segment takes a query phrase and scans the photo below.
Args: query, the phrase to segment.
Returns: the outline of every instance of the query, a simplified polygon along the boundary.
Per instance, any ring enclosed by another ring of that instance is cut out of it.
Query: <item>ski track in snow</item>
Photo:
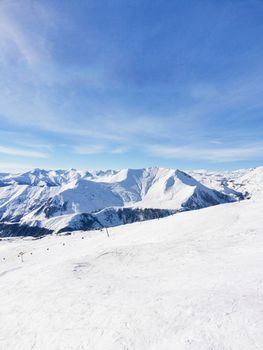
[[[263,218],[261,214],[263,199],[243,201],[190,212],[182,213],[158,220],[116,227],[109,230],[110,238],[104,232],[77,232],[69,236],[48,236],[40,240],[20,239],[8,239],[0,241],[0,350],[46,350],[130,350],[134,349],[177,350],[254,350],[263,348],[263,244]],[[25,251],[23,263],[17,256],[20,251]]]

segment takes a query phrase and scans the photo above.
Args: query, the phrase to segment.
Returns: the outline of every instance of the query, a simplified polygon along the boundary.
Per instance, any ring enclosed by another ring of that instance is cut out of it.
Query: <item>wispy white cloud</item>
[[[128,151],[128,147],[122,146],[117,147],[106,144],[91,144],[89,145],[78,145],[73,147],[73,153],[81,155],[89,155],[102,153],[109,154],[122,154],[127,152]]]
[[[97,145],[93,144],[93,145],[86,146],[80,145],[73,147],[73,152],[80,155],[88,155],[101,153],[105,151],[105,146],[103,145]]]
[[[3,154],[13,156],[21,157],[38,158],[48,158],[48,154],[43,152],[33,150],[29,149],[16,148],[12,147],[0,146],[0,154]]]
[[[26,163],[20,163],[14,162],[16,163],[4,162],[0,162],[0,172],[5,173],[11,173],[15,174],[28,171],[33,169],[37,168],[37,166],[32,164]]]
[[[6,60],[15,59],[22,61],[29,65],[33,65],[45,61],[49,58],[50,50],[49,43],[45,35],[47,28],[52,27],[54,20],[54,14],[45,6],[40,2],[26,0],[22,3],[19,1],[0,1],[0,45],[2,62]],[[38,25],[38,30],[32,30],[32,26]]]
[[[129,148],[126,146],[120,146],[122,147],[113,148],[111,151],[112,154],[121,154],[125,153],[129,151]]]
[[[236,147],[224,147],[218,148],[208,147],[206,148],[190,146],[175,147],[171,146],[155,145],[147,146],[146,148],[148,152],[152,155],[160,157],[182,160],[199,161],[207,161],[213,163],[219,163],[241,161],[258,159],[262,157],[263,151],[263,144],[256,145],[251,145]]]
[[[12,146],[16,148],[21,147],[40,150],[40,151],[49,152],[53,151],[53,145],[49,142],[39,136],[34,135],[27,132],[19,132],[3,130],[0,130],[0,137],[2,145],[10,145],[10,141],[12,142]]]
[[[229,77],[229,79],[217,82],[212,81],[196,83],[191,87],[189,92],[194,101],[194,105],[200,108],[200,112],[210,113],[216,111],[227,108],[235,109],[236,108],[240,109],[240,107],[248,109],[256,108],[263,105],[262,98],[262,90],[263,86],[262,79],[262,73],[256,69],[256,74],[254,69],[252,67],[250,71],[245,74],[247,75],[233,77]]]

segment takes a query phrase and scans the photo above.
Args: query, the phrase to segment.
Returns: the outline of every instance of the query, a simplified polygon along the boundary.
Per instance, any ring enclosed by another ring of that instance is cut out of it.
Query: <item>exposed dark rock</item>
[[[21,225],[17,223],[0,223],[0,237],[6,237],[25,236],[40,237],[44,235],[52,234],[53,232],[54,231],[41,227],[36,227],[25,225]]]

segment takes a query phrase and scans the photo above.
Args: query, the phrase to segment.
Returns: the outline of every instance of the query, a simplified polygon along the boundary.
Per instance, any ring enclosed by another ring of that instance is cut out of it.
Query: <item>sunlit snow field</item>
[[[40,240],[20,239],[3,239],[0,244],[0,350],[52,349],[56,350],[83,349],[159,349],[196,349],[200,350],[263,349],[263,243],[263,217],[261,212],[263,201],[258,199],[218,206],[191,212],[182,213],[163,219],[111,228],[109,239],[105,231],[77,232],[70,236],[48,236]],[[18,252],[25,252],[22,263]]]

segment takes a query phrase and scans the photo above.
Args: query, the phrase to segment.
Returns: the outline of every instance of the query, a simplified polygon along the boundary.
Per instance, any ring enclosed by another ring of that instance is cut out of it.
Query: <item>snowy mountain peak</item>
[[[263,192],[263,167],[254,169],[222,173],[194,171],[187,173],[178,169],[172,169],[153,167],[148,168],[96,171],[79,171],[75,169],[63,170],[53,170],[35,169],[31,171],[15,175],[7,174],[0,174],[0,222],[14,223],[44,227],[48,229],[58,228],[63,230],[63,225],[84,219],[85,223],[93,221],[89,217],[81,214],[91,214],[95,223],[97,219],[96,213],[101,212],[99,217],[104,223],[106,215],[113,218],[108,220],[110,225],[125,219],[116,219],[116,215],[123,215],[117,210],[103,210],[109,208],[141,208],[145,210],[149,208],[163,210],[166,215],[168,210],[179,211],[197,209],[250,197]],[[149,215],[145,212],[134,214],[128,213],[130,222],[136,218],[160,216],[161,212],[153,212]]]

